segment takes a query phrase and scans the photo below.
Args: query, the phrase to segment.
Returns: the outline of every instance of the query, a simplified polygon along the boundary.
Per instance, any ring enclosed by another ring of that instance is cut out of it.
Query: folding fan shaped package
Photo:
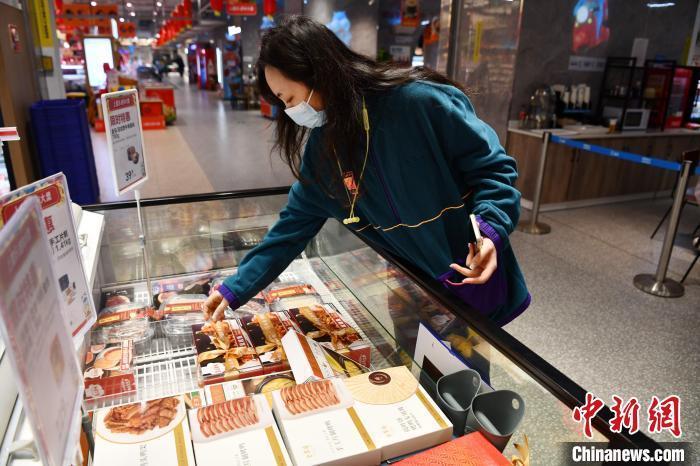
[[[352,377],[344,381],[346,386],[353,396],[354,399],[363,403],[373,405],[382,405],[398,403],[404,401],[417,393],[418,381],[405,366],[398,366]]]

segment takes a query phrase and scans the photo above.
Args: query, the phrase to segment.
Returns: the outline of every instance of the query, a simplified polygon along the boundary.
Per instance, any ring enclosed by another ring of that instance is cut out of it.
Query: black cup
[[[479,431],[497,448],[502,452],[524,416],[525,405],[523,400],[517,393],[507,390],[498,390],[494,391],[478,394],[472,402],[466,421],[466,432]]]
[[[437,399],[438,405],[452,422],[454,435],[459,436],[464,434],[465,425],[472,401],[482,388],[482,382],[479,373],[471,369],[465,369],[454,373],[443,376],[437,382]]]

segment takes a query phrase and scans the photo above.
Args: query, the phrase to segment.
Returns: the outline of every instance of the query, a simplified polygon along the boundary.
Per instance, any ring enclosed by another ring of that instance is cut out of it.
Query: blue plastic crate
[[[89,204],[99,202],[99,187],[97,179],[94,157],[84,101],[72,99],[46,100],[35,103],[30,109],[33,131],[43,178],[62,171],[66,176],[72,200],[79,204]]]

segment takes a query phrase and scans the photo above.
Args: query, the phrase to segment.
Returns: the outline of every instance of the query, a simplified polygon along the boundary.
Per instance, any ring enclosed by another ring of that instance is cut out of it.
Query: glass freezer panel
[[[522,397],[525,403],[525,417],[511,439],[521,444],[524,434],[528,437],[533,458],[537,458],[536,464],[564,464],[566,450],[557,446],[562,442],[585,442],[580,425],[572,421],[571,410],[531,377],[490,344],[469,324],[433,299],[419,286],[401,271],[337,222],[328,222],[313,244],[315,254],[340,281],[369,311],[389,335],[393,337],[408,357],[414,358],[416,351],[416,340],[420,323],[427,323],[432,329],[468,367],[479,372],[483,381],[493,389],[514,391]],[[414,374],[421,375],[423,361],[413,359]],[[505,451],[506,457],[518,454],[511,441]],[[592,442],[605,442],[607,438],[595,430]]]

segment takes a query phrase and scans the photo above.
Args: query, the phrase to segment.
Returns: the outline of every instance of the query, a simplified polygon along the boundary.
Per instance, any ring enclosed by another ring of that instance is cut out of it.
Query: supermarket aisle
[[[153,197],[288,185],[294,180],[287,167],[279,158],[270,154],[272,134],[270,122],[262,117],[258,111],[233,111],[228,102],[220,99],[215,93],[202,91],[191,87],[175,74],[171,74],[170,79],[176,87],[177,122],[164,130],[144,131],[144,141],[151,178],[142,188],[142,197]],[[107,152],[105,133],[91,133],[96,161],[102,202],[107,202],[122,199],[115,196]],[[122,198],[133,198],[132,192]]]

